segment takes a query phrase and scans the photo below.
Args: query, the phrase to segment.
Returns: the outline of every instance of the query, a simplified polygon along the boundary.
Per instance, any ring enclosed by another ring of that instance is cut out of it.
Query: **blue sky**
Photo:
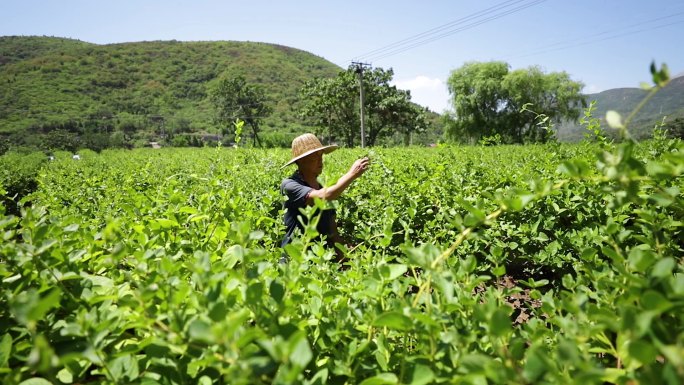
[[[281,44],[308,51],[346,68],[353,59],[370,62],[374,66],[395,69],[395,84],[412,92],[413,100],[439,112],[449,106],[449,96],[445,85],[451,71],[470,61],[504,60],[514,69],[537,65],[546,71],[567,71],[572,78],[585,84],[584,92],[590,93],[618,87],[638,87],[640,82],[649,80],[648,68],[652,60],[667,63],[673,75],[684,71],[684,1],[678,0],[478,0],[312,1],[305,1],[131,0],[104,1],[68,0],[0,0],[0,13],[4,16],[0,28],[0,35],[41,35],[65,37],[101,44],[151,40],[211,41],[220,40],[257,41]],[[373,56],[364,54],[404,40],[395,50],[383,51]],[[420,39],[405,40],[421,33]]]

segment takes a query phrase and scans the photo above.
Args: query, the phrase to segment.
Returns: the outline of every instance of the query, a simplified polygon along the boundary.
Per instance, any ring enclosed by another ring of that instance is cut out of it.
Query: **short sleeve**
[[[300,206],[305,206],[307,195],[314,189],[310,187],[288,178],[288,179],[283,180],[281,187],[283,193],[287,195],[289,201],[296,205]]]

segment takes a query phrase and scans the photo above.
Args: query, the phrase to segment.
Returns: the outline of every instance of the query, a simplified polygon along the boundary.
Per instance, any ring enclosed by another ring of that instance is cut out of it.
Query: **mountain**
[[[637,138],[649,137],[652,133],[653,127],[665,117],[667,122],[684,117],[684,76],[679,76],[672,79],[667,86],[660,90],[642,107],[629,124],[630,133]],[[639,88],[618,88],[608,90],[598,93],[585,95],[587,102],[596,101],[596,109],[592,115],[595,118],[603,119],[608,110],[614,110],[620,113],[624,121],[647,95],[650,92]],[[578,123],[566,123],[558,125],[558,138],[564,141],[574,141],[581,140],[584,136],[585,128]],[[602,120],[602,127],[609,130]]]
[[[211,134],[216,132],[212,120],[212,108],[207,98],[207,86],[226,73],[241,74],[252,84],[262,85],[275,111],[264,123],[264,131],[293,132],[301,130],[292,108],[298,104],[298,91],[305,82],[316,77],[332,77],[342,69],[336,65],[309,52],[275,44],[230,41],[206,42],[157,41],[99,45],[76,40],[51,37],[12,37],[0,37],[0,135],[18,137],[60,129],[73,132],[90,130],[111,131],[129,127],[160,126],[166,130]]]

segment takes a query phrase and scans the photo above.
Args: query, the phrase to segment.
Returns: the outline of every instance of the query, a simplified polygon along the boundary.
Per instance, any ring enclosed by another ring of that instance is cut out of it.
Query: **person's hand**
[[[351,168],[349,172],[351,176],[355,179],[362,175],[370,166],[370,160],[368,157],[364,157],[355,161]]]

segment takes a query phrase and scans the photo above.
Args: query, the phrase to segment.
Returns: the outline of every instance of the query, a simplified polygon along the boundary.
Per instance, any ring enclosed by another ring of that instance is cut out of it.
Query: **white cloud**
[[[586,86],[583,91],[584,94],[592,94],[597,93],[603,91],[603,89],[598,86],[594,84],[589,84],[591,85]]]
[[[441,113],[449,107],[449,101],[450,97],[445,82],[438,78],[432,78],[422,75],[415,77],[416,78],[396,80],[392,82],[397,88],[411,91],[411,100],[416,103],[427,107],[434,112]]]

